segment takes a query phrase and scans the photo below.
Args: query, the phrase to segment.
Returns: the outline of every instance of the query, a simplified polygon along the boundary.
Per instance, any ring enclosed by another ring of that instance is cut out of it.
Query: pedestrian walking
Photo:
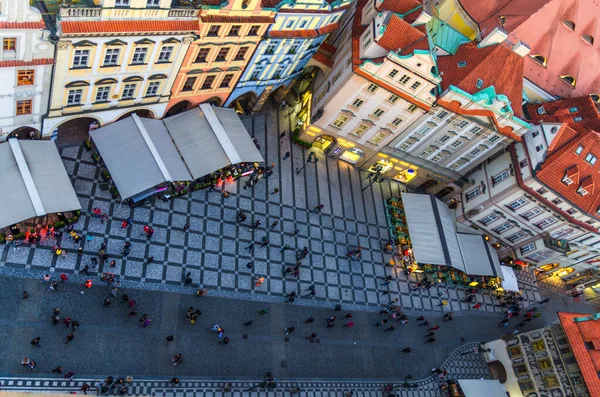
[[[292,232],[292,236],[294,236],[298,235],[298,234],[300,231],[300,229],[295,229],[293,233]]]
[[[190,228],[190,227],[189,223],[186,223],[183,227],[183,232],[187,232]]]
[[[247,268],[250,269],[253,267],[253,262],[248,262],[246,265]]]
[[[269,313],[269,309],[263,309],[258,312],[260,316],[261,315],[265,315]]]
[[[258,219],[252,226],[251,224],[250,230],[252,231],[259,227],[261,223],[260,219],[259,221]]]
[[[249,326],[253,324],[253,320],[251,319],[249,320],[243,324],[245,326]]]
[[[279,193],[279,188],[274,188],[272,192],[271,191],[270,195],[274,195],[278,193]]]
[[[56,373],[61,374],[63,373],[63,367],[59,365],[59,366],[55,367],[57,368],[52,369],[52,373]]]
[[[341,318],[346,319],[350,319],[354,316],[353,315],[352,313],[348,313]]]
[[[67,344],[74,339],[74,335],[73,333],[69,333],[66,338],[66,340],[65,344]]]
[[[392,325],[388,327],[387,327],[384,332],[393,332],[396,328],[396,327]]]
[[[261,246],[263,248],[267,246],[268,246],[269,242],[269,238],[268,240],[267,236],[263,236],[261,240],[262,241]]]
[[[548,298],[546,298],[541,301],[537,303],[542,304],[549,302],[551,300]]]
[[[174,341],[174,339],[175,339],[173,335],[170,335],[165,338],[166,339],[166,343],[168,343]]]
[[[307,339],[312,342],[317,336],[318,335],[314,332],[313,332],[308,336],[304,338]]]
[[[280,252],[285,252],[287,250],[291,248],[289,244],[285,244],[284,246],[280,248]]]
[[[432,337],[431,337],[427,339],[426,342],[427,343],[432,343],[436,341],[436,339]]]
[[[253,250],[254,246],[254,243],[253,242],[251,243],[245,248],[249,253]]]
[[[29,298],[29,293],[27,291],[23,291],[22,299],[24,299],[24,300]]]
[[[290,157],[290,153],[288,150],[284,155],[283,159],[284,161],[288,159]]]
[[[72,321],[71,324],[73,332],[80,326],[78,325],[80,325],[78,321]]]
[[[338,312],[342,310],[342,306],[340,304],[336,304],[334,308],[334,312],[336,311]]]
[[[479,310],[482,305],[481,303],[476,303],[473,308],[474,309],[475,309]]]
[[[288,336],[295,331],[296,328],[294,327],[288,327],[290,328],[285,328],[285,332],[286,336]]]
[[[410,347],[405,347],[407,348],[403,348],[401,351],[401,352],[406,354],[411,352],[412,350],[412,348]]]
[[[217,343],[225,345],[229,343],[230,339],[231,338],[226,337],[221,341]]]
[[[347,323],[343,325],[343,327],[350,328],[354,326],[354,323],[351,321],[347,322]]]
[[[309,212],[316,214],[320,214],[323,208],[324,208],[324,204],[320,204],[316,206]]]
[[[30,343],[31,345],[36,347],[41,348],[40,342],[41,338],[39,337],[35,337]]]
[[[149,256],[147,259],[145,264],[147,264],[148,265],[153,263],[154,259],[154,257],[153,256]]]
[[[255,283],[255,287],[259,287],[264,283],[265,279],[264,277],[260,276],[259,276],[256,281]]]
[[[108,308],[109,307],[111,303],[111,299],[105,299],[103,305],[104,308]]]
[[[170,382],[172,386],[176,386],[178,385],[180,381],[179,378],[175,377],[173,377]]]
[[[308,323],[313,323],[315,321],[314,317],[310,317],[306,319],[305,322],[305,323],[310,324]]]
[[[388,322],[390,320],[386,319],[382,319],[384,320],[381,320],[374,325],[376,326],[382,326]]]
[[[73,371],[71,371],[67,372],[64,376],[64,379],[73,380],[73,378],[75,374]]]
[[[419,326],[426,326],[430,325],[430,322],[426,320],[427,321],[422,322],[424,323],[419,324]]]
[[[278,225],[279,221],[277,220],[276,220],[271,224],[270,229],[272,230]]]
[[[174,362],[174,366],[175,366],[183,362],[183,359],[181,354],[180,353],[176,353],[172,361]]]
[[[437,324],[436,326],[434,326],[430,328],[429,327],[429,331],[436,331],[440,328]]]

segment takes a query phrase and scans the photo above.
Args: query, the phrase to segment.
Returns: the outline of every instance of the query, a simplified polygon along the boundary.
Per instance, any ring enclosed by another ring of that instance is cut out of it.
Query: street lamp
[[[408,384],[408,380],[413,378],[414,377],[410,374],[409,374],[405,377],[404,382],[404,383],[403,387],[406,388],[410,388],[410,385]]]
[[[317,164],[319,160],[315,155],[315,153],[314,152],[310,152],[305,164],[299,169],[296,170],[297,175],[301,171],[309,164]]]
[[[375,182],[379,183],[383,182],[383,178],[382,171],[383,168],[381,164],[377,164],[373,169],[374,171],[370,172],[367,177],[370,181],[370,182],[367,186],[362,189],[362,191],[366,190],[369,187]]]

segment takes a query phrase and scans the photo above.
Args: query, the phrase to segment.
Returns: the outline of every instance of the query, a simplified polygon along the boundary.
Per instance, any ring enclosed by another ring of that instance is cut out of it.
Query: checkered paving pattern
[[[523,268],[519,269],[515,269],[515,274],[519,282],[523,285],[530,285],[545,289],[553,292],[557,294],[566,294],[569,289],[568,287],[560,277],[549,277],[542,275],[538,277],[534,273],[532,268]]]
[[[298,396],[303,397],[322,397],[343,396],[345,392],[352,391],[356,397],[371,397],[380,396],[384,385],[392,383],[397,386],[394,391],[396,395],[404,397],[435,397],[440,395],[440,381],[436,375],[423,379],[409,382],[412,388],[403,388],[404,379],[391,380],[386,382],[361,380],[346,381],[341,379],[332,381],[312,381],[308,380],[296,381],[292,379],[277,379],[276,396],[286,396],[292,388],[297,387],[301,390]],[[129,395],[164,397],[222,397],[230,395],[239,396],[265,396],[270,394],[263,389],[248,391],[251,387],[259,383],[260,379],[244,381],[226,380],[218,381],[203,379],[182,379],[178,387],[172,387],[167,379],[143,379],[134,381],[129,390]],[[491,379],[486,362],[480,354],[471,353],[477,344],[467,344],[454,351],[441,367],[448,371],[447,379]],[[78,391],[86,383],[93,385],[105,376],[100,376],[95,378],[77,379],[71,381],[54,378],[0,378],[1,389],[5,391],[67,392]],[[223,384],[229,381],[232,385],[232,394],[223,392]],[[95,391],[91,390],[88,394],[95,395]]]
[[[243,120],[250,133],[257,138],[266,164],[276,163],[275,172],[252,188],[244,189],[242,183],[227,184],[224,188],[232,194],[226,198],[217,192],[200,191],[166,202],[160,200],[132,209],[111,198],[108,185],[100,177],[101,167],[93,163],[90,153],[79,146],[61,148],[61,155],[82,205],[82,216],[74,229],[85,237],[79,243],[84,249],[82,257],[75,254],[78,246],[64,235],[58,242],[50,238],[36,246],[23,245],[19,250],[4,246],[1,259],[7,266],[41,272],[80,272],[98,252],[102,243],[106,243],[109,260],[116,259],[116,268],[105,267],[92,271],[111,271],[119,278],[145,288],[159,288],[179,292],[192,291],[183,285],[184,275],[189,271],[193,280],[216,295],[261,300],[281,300],[283,294],[293,292],[301,296],[312,283],[316,285],[316,298],[299,298],[301,304],[324,305],[341,302],[347,307],[377,308],[397,299],[405,309],[467,311],[472,305],[460,301],[465,297],[463,290],[438,286],[426,290],[412,291],[410,282],[400,269],[384,266],[392,257],[381,249],[389,239],[383,202],[387,197],[399,197],[402,186],[392,181],[372,185],[363,191],[367,183],[366,174],[345,163],[316,152],[319,162],[296,172],[305,163],[309,152],[291,143],[288,133],[280,142],[280,133],[289,129],[287,118],[274,114],[250,117]],[[311,251],[301,268],[299,279],[283,276],[284,269],[295,263],[295,253],[306,246]],[[261,227],[254,232],[234,222],[239,208],[248,213],[246,225],[261,220]],[[481,311],[500,311],[490,294],[477,295],[477,301],[483,304]],[[350,261],[345,254],[359,244],[364,248],[361,261]],[[524,297],[529,301],[540,299],[535,286],[524,284]],[[110,218],[105,222],[89,215],[96,206],[108,213]],[[56,242],[69,252],[66,258],[54,256],[50,248]],[[155,232],[151,240],[144,237],[142,227],[149,224]],[[321,203],[325,205],[322,215],[311,214],[310,209]],[[125,258],[121,253],[125,241],[131,242],[131,253]],[[389,286],[383,286],[381,282],[390,273],[396,278]],[[134,220],[132,227],[123,229],[120,224],[131,216]],[[267,279],[262,286],[256,287],[253,282],[260,275]],[[263,236],[269,239],[269,247],[259,246]],[[290,159],[280,160],[288,150],[291,154]],[[442,299],[450,301],[448,306],[439,306]],[[282,252],[281,248],[288,243],[292,249]],[[187,222],[191,226],[188,232],[181,230]],[[256,244],[251,252],[247,248],[252,241]],[[154,263],[144,263],[151,255]],[[300,229],[297,237],[291,234],[296,229]],[[277,226],[269,228],[277,220]]]

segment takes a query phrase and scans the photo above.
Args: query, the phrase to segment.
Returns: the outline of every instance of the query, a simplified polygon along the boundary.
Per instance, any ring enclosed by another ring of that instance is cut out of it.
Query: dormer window
[[[464,67],[468,64],[467,63],[466,61],[461,61],[459,62],[458,63],[458,67]]]
[[[594,41],[594,37],[590,35],[585,35],[581,37],[583,38],[582,39],[589,43],[591,45],[593,45]]]
[[[562,180],[563,183],[568,186],[574,183],[573,180],[572,180],[566,175],[565,175]]]
[[[583,117],[579,116],[574,118],[573,117],[574,122],[579,122],[583,121]]]
[[[588,194],[593,194],[594,192],[594,185],[593,180],[591,176],[588,176],[582,180],[577,190],[577,192],[580,196],[584,196]]]
[[[573,76],[569,75],[563,75],[559,77],[562,81],[568,84],[573,87],[577,86],[576,85],[576,80]]]
[[[575,29],[575,23],[573,21],[567,20],[563,20],[565,21],[562,21],[564,25],[568,27],[569,29],[574,31]]]
[[[574,113],[578,111],[578,108],[576,107],[571,107],[569,110],[570,113]]]
[[[484,83],[483,80],[478,78],[476,82],[476,87],[480,89],[482,88]]]
[[[537,107],[537,113],[540,115],[546,114],[546,112],[543,106],[544,105]]]
[[[562,182],[567,186],[568,186],[578,181],[578,169],[576,165],[569,167],[566,171],[564,177],[563,175]]]
[[[578,194],[582,196],[584,196],[588,194],[588,193],[583,187],[579,187],[577,191]]]
[[[534,55],[531,55],[531,58],[536,62],[541,65],[541,66],[546,67],[547,63],[547,59],[543,56],[538,54]]]
[[[585,159],[589,164],[594,165],[596,165],[595,164],[597,160],[596,155],[595,157],[592,153],[588,153],[588,154]]]
[[[576,154],[579,155],[581,154],[584,149],[584,147],[580,145],[579,145],[577,149],[576,150]]]

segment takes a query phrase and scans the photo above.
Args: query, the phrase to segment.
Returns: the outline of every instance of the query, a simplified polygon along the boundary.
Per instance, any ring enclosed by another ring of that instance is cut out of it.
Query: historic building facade
[[[100,125],[112,122],[134,112],[147,117],[162,118],[168,106],[171,89],[189,46],[199,31],[198,10],[191,8],[171,8],[171,0],[101,0],[97,4],[80,2],[72,6],[62,6],[57,21],[58,43],[48,117],[44,122],[43,136],[59,135],[61,127],[67,130],[68,123],[76,120],[88,125],[94,122]]]
[[[304,0],[296,2],[291,2],[276,0],[262,0],[261,5],[263,10],[269,10],[276,11],[275,21],[268,30],[265,38],[258,46],[231,95],[225,105],[228,106],[241,97],[245,97],[248,105],[256,110],[262,106],[271,93],[279,90],[284,91],[295,79],[301,75],[311,59],[329,34],[340,27],[340,21],[344,13],[351,6],[352,0],[337,0],[333,1],[319,0]]]
[[[600,197],[595,190],[595,184],[600,182],[600,177],[596,160],[600,153],[600,136],[597,131],[600,126],[600,117],[592,99],[588,96],[540,104],[530,104],[525,107],[528,117],[535,125],[534,129],[526,134],[523,141],[513,145],[473,170],[468,176],[470,186],[465,189],[458,201],[458,221],[486,232],[494,243],[498,244],[500,256],[509,256],[536,267],[545,274],[561,276],[570,286],[595,284],[597,277],[592,271],[600,260],[600,236],[597,231],[600,224]]]
[[[3,48],[0,54],[0,80],[2,84],[0,88],[0,142],[10,137],[31,138],[39,138],[42,127],[42,118],[47,112],[54,51],[54,47],[48,38],[49,34],[43,21],[41,13],[35,8],[30,6],[28,0],[15,0],[0,3],[0,38]]]
[[[226,102],[248,64],[268,28],[275,20],[275,11],[271,9],[263,10],[259,0],[237,0],[218,4],[204,2],[200,14],[200,27],[199,36],[190,46],[172,88],[172,93],[169,105],[169,113],[173,113],[204,102],[210,102],[221,107]]]

